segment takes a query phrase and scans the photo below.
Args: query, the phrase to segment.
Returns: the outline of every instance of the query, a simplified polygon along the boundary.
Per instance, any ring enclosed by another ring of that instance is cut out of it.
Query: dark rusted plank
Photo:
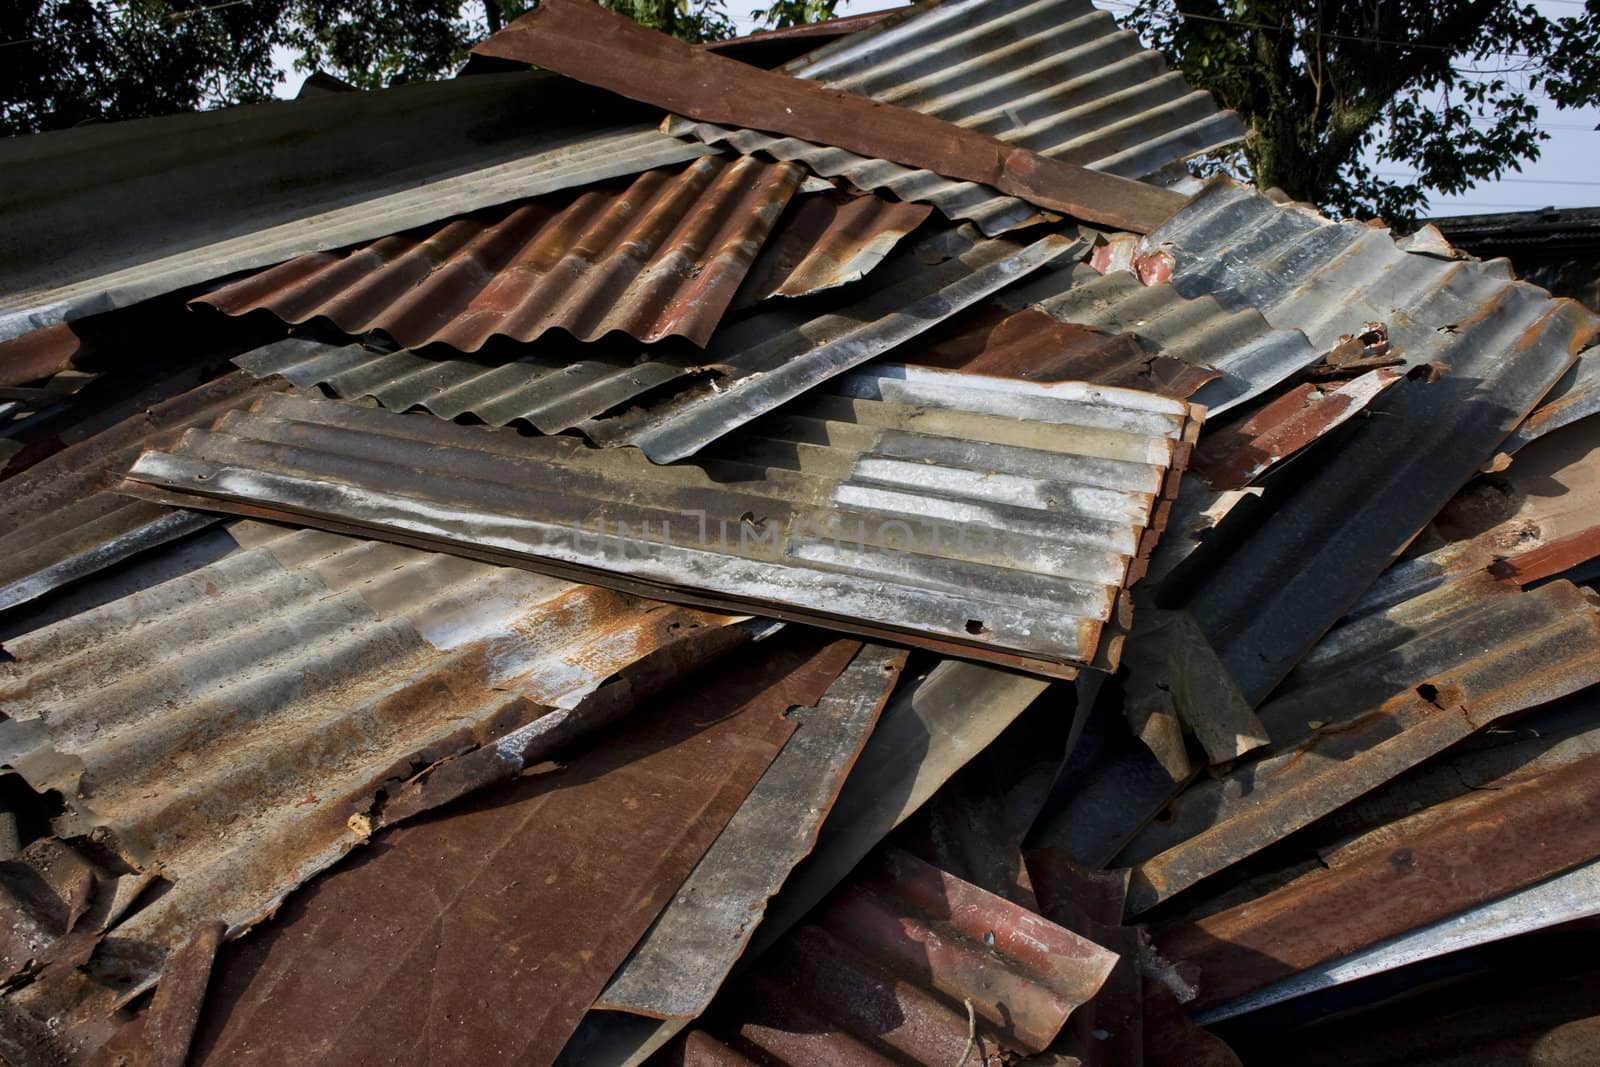
[[[183,1067],[198,1020],[214,960],[226,932],[226,923],[212,922],[199,927],[188,942],[173,953],[165,963],[161,980],[145,1013],[125,1026],[112,1040],[102,1047],[91,1062],[99,1067]]]
[[[564,766],[494,791],[449,814],[404,826],[379,839],[365,861],[341,870],[289,905],[286,916],[221,964],[214,1016],[206,1025],[200,1060],[213,1063],[370,1061],[550,1063],[595,997],[727,822],[794,728],[786,709],[815,703],[857,652],[857,643],[795,634],[746,657],[742,666],[679,690]]]
[[[1580,564],[1600,556],[1600,524],[1592,528],[1541,546],[1525,553],[1492,563],[1488,569],[1496,576],[1519,586],[1525,586],[1562,573]]]
[[[1144,234],[1168,219],[1187,201],[1180,194],[1048,158],[930,116],[752,67],[696,48],[583,0],[546,0],[474,49],[476,54],[536,65],[596,86],[703,121],[745,127],[802,138],[993,187],[1034,204],[1103,225]]]
[[[1279,890],[1158,936],[1156,945],[1165,957],[1197,971],[1199,994],[1191,1009],[1213,1006],[1271,984],[1304,969],[1342,956],[1560,873],[1600,855],[1600,756],[1595,756],[1502,789],[1489,800],[1475,805],[1472,818],[1440,822],[1344,865],[1308,875]]]
[[[70,323],[59,323],[0,343],[0,385],[10,386],[45,379],[74,365],[77,359],[87,354],[89,347]]]

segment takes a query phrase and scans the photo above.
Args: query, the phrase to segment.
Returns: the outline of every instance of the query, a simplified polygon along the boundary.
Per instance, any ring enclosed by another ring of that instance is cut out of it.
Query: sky
[[[1528,210],[1543,207],[1600,206],[1600,125],[1600,106],[1562,111],[1540,93],[1531,95],[1540,112],[1538,122],[1550,139],[1542,144],[1541,159],[1523,163],[1521,172],[1510,172],[1500,181],[1483,182],[1460,196],[1434,196],[1426,213],[1434,216]],[[766,6],[766,0],[730,0],[728,7],[741,31],[753,32],[757,26],[749,11]],[[836,12],[840,15],[858,14],[902,6],[905,0],[842,0]],[[1576,14],[1584,0],[1534,0],[1535,6],[1551,19]],[[1093,0],[1099,6],[1115,15],[1125,13],[1130,5],[1124,0]],[[303,76],[290,73],[290,83],[280,88],[280,95],[292,96]],[[1386,177],[1405,177],[1408,171],[1390,162],[1381,168]],[[289,56],[282,56],[279,61],[287,69]]]

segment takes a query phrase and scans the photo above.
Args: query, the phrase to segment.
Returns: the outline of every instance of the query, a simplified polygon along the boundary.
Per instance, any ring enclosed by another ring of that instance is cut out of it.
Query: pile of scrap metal
[[[1600,359],[1582,355],[1600,320],[1424,233],[1407,239],[1186,173],[1183,160],[1238,140],[1244,127],[1084,0],[954,0],[700,49],[577,0],[545,0],[486,42],[454,81],[64,131],[0,144],[0,407],[0,1059],[7,1063],[312,1062],[1230,1064],[1274,1032],[1395,993],[1376,982],[1557,929],[1576,937],[1600,909]]]

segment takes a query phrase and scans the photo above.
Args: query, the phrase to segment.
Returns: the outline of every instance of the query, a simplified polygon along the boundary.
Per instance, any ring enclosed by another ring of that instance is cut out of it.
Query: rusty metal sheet
[[[255,382],[239,371],[135,414],[107,430],[54,454],[0,485],[0,610],[11,609],[138,553],[209,526],[214,516],[135,501],[105,490],[144,447],[174,439],[189,427],[204,424],[239,403],[285,388],[282,383]]]
[[[188,941],[172,954],[149,1006],[144,1013],[124,1026],[112,1040],[98,1050],[89,1063],[109,1067],[184,1067],[215,958],[227,931],[226,923],[214,922],[199,926]]]
[[[332,1062],[397,1057],[403,1062],[552,1062],[596,995],[730,819],[795,728],[786,710],[816,703],[860,647],[855,642],[786,634],[710,678],[684,686],[559,768],[519,780],[439,817],[397,829],[379,840],[367,861],[334,872],[221,963],[195,1059],[199,1063]]]
[[[681,671],[742,642],[735,620],[468,560],[315,532],[240,522],[204,535],[216,544],[198,557],[210,561],[5,641],[11,660],[0,667],[0,761],[37,792],[58,791],[64,807],[50,825],[61,839],[86,838],[132,871],[158,873],[171,887],[108,927],[108,996],[123,999],[154,982],[165,955],[205,922],[223,920],[235,936],[274,911],[292,889],[369,838],[388,799],[432,765],[476,751],[492,751],[504,778],[549,754],[552,716],[570,738],[573,717],[595,726],[615,717],[618,693],[630,704],[662,683],[663,663]],[[156,557],[135,563],[164,577],[167,567]]]
[[[432,227],[395,234],[350,250],[309,253],[195,299],[234,316],[264,309],[295,325],[324,319],[348,334],[381,333],[407,349],[439,344],[474,353],[496,336],[528,343],[557,328],[584,342],[618,331],[645,343],[680,335],[704,347],[804,175],[796,165],[719,157],[699,159],[675,170],[649,170],[626,185],[591,187],[574,195],[533,200],[449,220]]]
[[[1118,959],[1115,954],[1015,904],[961,880],[900,850],[889,849],[836,893],[810,922],[790,933],[750,973],[729,986],[708,1017],[710,1031],[724,1035],[736,1048],[747,1044],[787,1062],[830,1062],[823,1053],[844,1039],[898,1062],[956,1063],[970,1044],[973,1061],[1000,1062],[1007,1053],[1040,1053],[1051,1045],[1072,1012],[1094,997]],[[807,1015],[827,1022],[821,1034],[807,1024]],[[796,1060],[795,1050],[813,1050]]]
[[[936,331],[904,358],[908,363],[1034,381],[1086,381],[1117,387],[1139,389],[1178,399],[1189,398],[1207,382],[1220,377],[1220,372],[1148,350],[1135,334],[1113,334],[1057,319],[1034,305],[1009,314],[997,305],[987,305],[952,321],[946,329]]]
[[[531,354],[512,362],[479,362],[456,358],[433,359],[409,352],[375,352],[360,346],[330,346],[296,337],[246,353],[237,362],[257,376],[280,374],[303,386],[324,385],[343,398],[370,396],[394,411],[419,406],[447,420],[469,413],[496,426],[523,421],[548,434],[577,427],[601,445],[636,445],[658,463],[681,459],[831,377],[889,351],[1031,271],[1040,269],[1071,248],[1068,239],[1051,236],[1025,248],[1005,241],[977,241],[930,267],[911,251],[883,269],[889,282],[829,311],[787,309],[756,315],[722,330],[707,353],[696,349],[653,350],[647,360],[634,351],[608,354],[599,350],[574,363],[569,353]]]
[[[809,852],[818,832],[898,679],[907,653],[871,644],[863,648],[813,708],[795,711],[796,731],[692,873],[595,1002],[595,1009],[624,1011],[659,1019],[692,1019],[703,1012],[739,958],[771,899],[792,869]]]
[[[1205,437],[1194,454],[1192,470],[1214,490],[1242,489],[1282,461],[1353,418],[1402,376],[1396,371],[1382,367],[1330,388],[1320,388],[1314,383],[1306,383],[1278,397],[1241,422]]]
[[[1049,710],[1071,715],[1070,697],[1041,679],[958,660],[942,660],[905,678],[894,693],[820,831],[815,846],[773,898],[743,960],[752,962],[807,916],[893,830],[923,806],[958,770],[983,751],[1030,707],[1047,701]],[[684,1020],[657,1022],[620,1012],[590,1012],[563,1055],[561,1067],[593,1067],[600,1064],[639,1067],[684,1029]]]
[[[1173,257],[1172,287],[1187,297],[1213,296],[1226,307],[1257,309],[1276,328],[1303,330],[1314,348],[1326,353],[1369,322],[1386,322],[1389,343],[1414,367],[1429,363],[1435,380],[1399,382],[1367,408],[1372,417],[1338,431],[1337,442],[1305,476],[1267,487],[1265,520],[1235,537],[1186,602],[1251,704],[1259,704],[1468,479],[1483,466],[1595,335],[1600,320],[1575,302],[1552,300],[1543,290],[1512,280],[1503,264],[1442,260],[1401,251],[1387,232],[1356,223],[1334,223],[1303,207],[1276,204],[1254,191],[1218,179],[1143,244]]]
[[[571,437],[527,438],[508,429],[454,425],[424,414],[405,415],[301,396],[277,397],[190,434],[172,453],[145,453],[133,467],[128,485],[202,496],[220,509],[265,509],[431,545],[453,545],[539,569],[697,601],[761,605],[760,613],[897,638],[1062,675],[1084,664],[1116,664],[1125,624],[1121,594],[1157,537],[1170,489],[1198,428],[1189,405],[1150,394],[1074,383],[1039,384],[888,365],[843,376],[686,464],[656,465],[634,450],[593,448]]]
[[[802,197],[762,250],[734,303],[736,307],[750,306],[773,296],[798,297],[857,281],[871,271],[904,238],[924,222],[933,209],[926,205],[898,202],[871,195],[852,196],[836,193]]]
[[[1366,638],[1333,632],[1345,655],[1304,668],[1259,713],[1274,743],[1269,752],[1222,777],[1199,782],[1174,800],[1167,817],[1151,823],[1120,852],[1116,864],[1135,867],[1129,912],[1140,913],[1299,829],[1506,716],[1600,683],[1600,600],[1560,581],[1531,592],[1497,590],[1481,582],[1451,585],[1352,625]]]
[[[537,65],[599,87],[705,121],[750,127],[800,137],[964,180],[983,183],[1040,207],[1143,234],[1166,220],[1185,200],[1180,194],[1079,167],[909,109],[884,104],[785,75],[762,71],[693,47],[581,0],[547,0],[474,48],[477,54]]]
[[[9,175],[0,202],[0,341],[322,249],[336,248],[497,204],[681,163],[713,152],[657,132],[552,75],[513,72],[91,126],[7,140],[0,146],[0,167]]]
[[[1156,948],[1198,979],[1198,994],[1190,1010],[1207,1010],[1316,966],[1568,871],[1600,855],[1600,755],[1498,790],[1467,819],[1445,821],[1352,863],[1305,876],[1274,892],[1190,924],[1157,934]]]
[[[1153,52],[1146,50],[1110,16],[1082,0],[962,0],[903,11],[872,31],[856,34],[784,66],[783,73],[929,114],[1056,158],[1127,177],[1157,179],[1181,159],[1243,138],[1245,131],[1236,114],[1218,110],[1209,94],[1194,91]],[[991,235],[1037,218],[1034,208],[995,190],[800,140],[676,120],[667,127],[674,134],[804,162],[819,173],[842,178],[863,189],[883,189],[905,200],[928,200],[951,218],[971,219]]]
[[[1131,270],[1097,266],[1105,245],[1097,245],[1088,263],[1062,263],[1001,294],[994,303],[1013,312],[1035,307],[1057,320],[1108,333],[1129,335],[1153,355],[1215,371],[1219,377],[1203,382],[1191,398],[1214,417],[1260,396],[1322,357],[1298,328],[1274,328],[1254,309],[1229,307],[1206,295],[1181,294],[1165,281],[1145,280]]]
[[[0,385],[12,386],[45,379],[75,365],[77,360],[87,354],[88,346],[69,323],[60,323],[0,342]]]

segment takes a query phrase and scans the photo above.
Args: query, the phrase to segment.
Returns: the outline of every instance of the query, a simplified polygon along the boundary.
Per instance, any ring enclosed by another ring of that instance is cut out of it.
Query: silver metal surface
[[[0,142],[0,170],[8,176],[0,195],[0,340],[309,252],[367,240],[459,213],[689,160],[707,151],[647,128],[578,121],[563,127],[550,122],[570,100],[571,90],[553,76],[516,72],[101,125]]]
[[[1386,391],[1303,478],[1271,489],[1266,520],[1239,538],[1187,603],[1248,700],[1258,705],[1465,482],[1484,466],[1594,336],[1600,320],[1574,301],[1553,300],[1541,289],[1513,281],[1505,264],[1445,260],[1402,252],[1386,231],[1354,223],[1334,223],[1303,207],[1277,204],[1253,191],[1219,178],[1143,244],[1173,257],[1172,287],[1188,298],[1213,297],[1225,308],[1256,308],[1274,328],[1303,330],[1315,350],[1327,351],[1371,320],[1387,324],[1389,340],[1410,365],[1436,364],[1425,380],[1403,381]]]
[[[110,928],[106,950],[125,963],[135,987],[152,979],[164,954],[204,921],[223,920],[235,934],[271,913],[290,890],[368,837],[381,790],[442,759],[494,743],[560,709],[579,709],[610,678],[668,647],[732,620],[502,567],[396,546],[246,521],[201,534],[211,547],[175,546],[130,565],[164,573],[163,553],[186,552],[209,562],[10,639],[4,647],[16,660],[0,667],[0,759],[37,791],[58,790],[65,804],[52,829],[63,839],[87,835],[134,870],[158,872],[172,887]]]
[[[956,0],[924,7],[906,18],[889,20],[828,45],[782,68],[792,75],[929,114],[1063,160],[1126,177],[1145,178],[1182,159],[1241,140],[1247,131],[1235,113],[1219,110],[1210,94],[1193,90],[1152,51],[1141,48],[1135,36],[1086,0]],[[973,220],[991,236],[1037,216],[1037,209],[985,187],[793,139],[672,119],[667,132],[805,163],[820,174],[843,178],[860,189],[884,189],[901,199],[929,201],[950,217]]]
[[[243,503],[429,544],[465,546],[549,571],[720,604],[762,605],[759,613],[810,619],[868,634],[891,633],[977,657],[1021,658],[1046,671],[1116,659],[1121,643],[1116,606],[1132,562],[1148,549],[1147,529],[1198,427],[1188,404],[1146,393],[1072,383],[1038,384],[910,367],[878,366],[842,376],[688,463],[658,466],[631,450],[596,449],[570,437],[539,437],[297,396],[278,398],[189,434],[172,453],[145,453],[130,474],[134,482],[214,500],[221,509]]]

